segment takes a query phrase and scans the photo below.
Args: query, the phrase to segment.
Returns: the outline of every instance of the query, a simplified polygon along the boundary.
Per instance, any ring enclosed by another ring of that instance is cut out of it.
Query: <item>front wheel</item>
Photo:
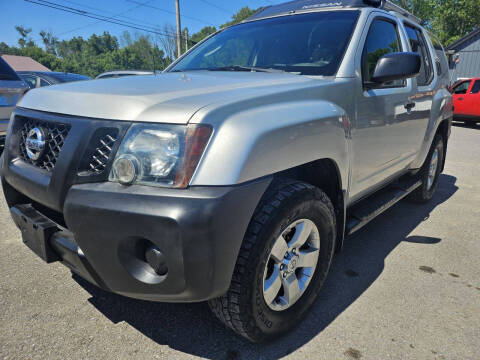
[[[250,223],[237,260],[230,288],[226,294],[209,302],[210,307],[220,320],[239,334],[254,342],[259,342],[273,339],[297,325],[315,300],[328,273],[333,254],[336,230],[334,209],[328,197],[321,190],[303,182],[286,180],[274,185],[268,190],[257,209]]]

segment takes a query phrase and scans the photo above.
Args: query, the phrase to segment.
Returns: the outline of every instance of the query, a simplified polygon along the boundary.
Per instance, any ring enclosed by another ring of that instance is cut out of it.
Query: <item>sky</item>
[[[105,31],[118,37],[123,31],[128,30],[134,33],[143,33],[141,31],[54,9],[23,0],[0,0],[0,42],[4,42],[11,46],[16,45],[19,37],[18,33],[15,29],[15,25],[22,25],[32,29],[31,37],[39,46],[43,46],[38,32],[42,30],[50,31],[61,40],[79,36],[87,38],[93,33],[101,34]],[[55,3],[120,20],[147,26],[161,26],[166,23],[176,26],[175,9],[175,0],[48,0],[49,3]],[[218,26],[230,20],[232,14],[244,6],[248,6],[253,9],[264,6],[285,2],[285,0],[180,0],[180,6],[182,18],[182,28],[188,27],[191,34],[206,26]]]

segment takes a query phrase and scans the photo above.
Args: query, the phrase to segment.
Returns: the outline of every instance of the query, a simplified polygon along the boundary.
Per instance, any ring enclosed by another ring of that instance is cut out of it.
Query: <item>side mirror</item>
[[[398,52],[387,54],[381,57],[378,61],[370,81],[377,83],[383,83],[396,80],[402,80],[418,76],[421,66],[421,58],[417,53],[409,52]]]

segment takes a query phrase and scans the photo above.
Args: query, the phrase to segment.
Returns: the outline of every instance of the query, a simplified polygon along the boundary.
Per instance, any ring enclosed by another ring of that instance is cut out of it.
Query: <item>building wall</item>
[[[455,48],[455,53],[460,53],[460,62],[455,66],[454,62],[450,60],[450,72],[452,80],[453,81],[460,78],[480,77],[480,34],[476,35],[476,36]]]

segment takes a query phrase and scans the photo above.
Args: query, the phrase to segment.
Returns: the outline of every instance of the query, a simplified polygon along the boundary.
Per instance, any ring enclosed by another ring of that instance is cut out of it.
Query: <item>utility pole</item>
[[[188,40],[189,42],[189,35],[188,28],[185,28],[185,50],[188,51],[189,47]]]
[[[180,7],[179,0],[175,0],[176,6],[176,14],[177,32],[176,36],[177,50],[177,58],[181,56],[182,51],[181,46],[181,28],[180,11]]]

